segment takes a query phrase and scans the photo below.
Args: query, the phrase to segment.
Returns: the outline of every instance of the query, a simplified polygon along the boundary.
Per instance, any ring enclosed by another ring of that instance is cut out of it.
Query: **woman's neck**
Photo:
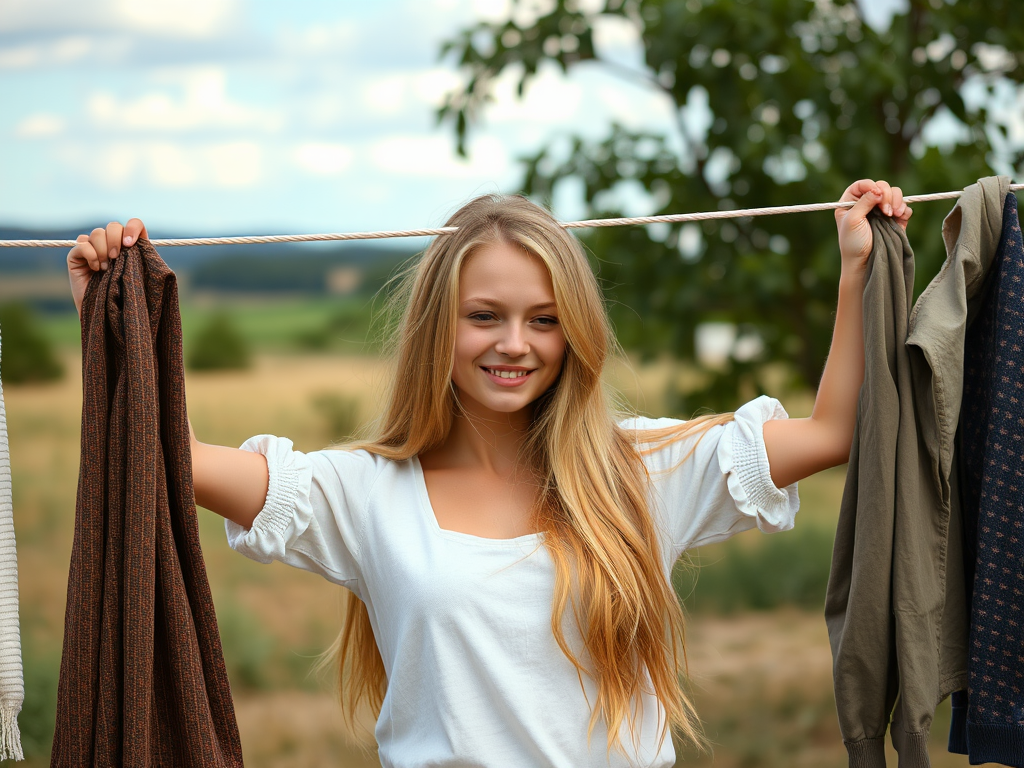
[[[431,451],[428,461],[436,466],[459,467],[467,468],[474,467],[505,476],[515,471],[522,446],[527,436],[532,419],[532,412],[528,409],[512,413],[502,413],[492,412],[480,413],[468,408],[460,410],[453,419],[452,427],[443,445]]]

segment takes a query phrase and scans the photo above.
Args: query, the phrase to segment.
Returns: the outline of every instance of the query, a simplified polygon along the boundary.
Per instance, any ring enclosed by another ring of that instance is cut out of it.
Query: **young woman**
[[[349,610],[337,649],[348,713],[362,700],[376,709],[379,756],[384,766],[673,765],[671,730],[699,743],[698,718],[678,682],[684,667],[682,614],[669,581],[672,564],[683,551],[755,527],[771,532],[790,528],[798,505],[797,480],[848,460],[863,369],[862,294],[872,235],[865,215],[876,206],[905,227],[911,214],[898,188],[864,179],[851,185],[842,197],[857,204],[836,212],[843,271],[833,341],[811,418],[787,420],[779,402],[762,396],[730,414],[687,421],[615,417],[600,375],[614,343],[598,286],[579,243],[546,212],[521,197],[484,196],[469,202],[446,222],[459,232],[434,240],[405,280],[405,312],[397,332],[394,374],[380,419],[369,439],[339,449],[297,453],[288,439],[261,434],[237,449],[192,441],[196,502],[225,517],[230,546],[259,562],[277,560],[318,573],[351,591]],[[76,307],[92,274],[147,232],[135,218],[80,237],[67,257]]]

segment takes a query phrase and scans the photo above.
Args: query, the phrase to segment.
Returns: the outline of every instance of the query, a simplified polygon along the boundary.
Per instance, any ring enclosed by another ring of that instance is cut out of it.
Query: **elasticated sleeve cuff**
[[[717,451],[720,468],[726,476],[729,493],[742,513],[756,519],[758,528],[764,532],[776,532],[792,529],[799,506],[799,496],[796,482],[780,490],[772,480],[763,435],[763,424],[770,420],[789,417],[780,402],[767,396],[761,396],[743,406],[735,412],[735,420],[726,426],[726,432],[719,444]]]
[[[266,563],[283,558],[288,545],[307,528],[313,515],[310,493],[312,474],[311,463],[306,455],[295,451],[291,440],[270,435],[260,435],[248,439],[240,449],[263,454],[267,458],[269,482],[265,504],[255,519],[251,528],[247,529],[229,520],[225,521],[228,543],[233,549],[258,562]]]

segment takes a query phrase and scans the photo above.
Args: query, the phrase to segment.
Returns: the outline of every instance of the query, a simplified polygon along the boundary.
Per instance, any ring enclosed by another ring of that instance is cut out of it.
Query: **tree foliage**
[[[1018,0],[988,0],[984,3],[912,0],[884,31],[868,26],[854,0],[601,0],[586,7],[576,0],[555,0],[539,10],[525,0],[513,0],[511,16],[505,21],[477,23],[445,44],[443,54],[454,54],[466,75],[463,86],[449,94],[438,116],[452,125],[461,152],[499,74],[514,77],[521,93],[544,67],[606,66],[610,74],[623,75],[623,66],[605,60],[595,44],[595,28],[613,16],[634,25],[642,43],[644,68],[631,73],[640,86],[658,89],[676,115],[674,132],[664,135],[611,125],[602,140],[569,135],[567,153],[554,142],[524,161],[523,192],[548,201],[559,182],[581,180],[587,217],[622,216],[623,188],[638,183],[649,196],[652,214],[787,205],[836,199],[856,178],[885,178],[909,194],[958,189],[998,170],[1019,174],[1024,166],[1024,152],[1011,145],[1013,115],[987,107],[1000,90],[1015,89],[1024,77],[1024,13]],[[734,349],[723,369],[708,371],[708,386],[679,403],[683,411],[701,404],[721,409],[734,406],[738,394],[761,392],[764,361],[791,360],[793,386],[816,386],[830,342],[840,266],[833,215],[815,213],[679,225],[598,229],[583,233],[607,289],[620,338],[626,346],[651,355],[669,351],[685,359],[694,359],[694,328],[716,319],[736,324],[740,334],[759,336],[763,350],[752,358]],[[916,253],[918,290],[934,275],[945,256],[939,231],[948,203],[924,203],[917,205],[909,234]],[[926,130],[939,119],[959,130],[947,146],[928,145]]]
[[[21,383],[49,381],[61,378],[64,373],[64,368],[57,356],[52,343],[39,326],[38,318],[27,304],[17,302],[0,305],[0,331],[2,335],[0,354],[0,374],[4,383]]]

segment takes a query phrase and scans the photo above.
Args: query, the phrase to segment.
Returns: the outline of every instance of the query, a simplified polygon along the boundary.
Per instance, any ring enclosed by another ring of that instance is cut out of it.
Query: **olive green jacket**
[[[885,767],[884,735],[891,716],[893,742],[900,754],[900,766],[928,766],[927,741],[935,706],[950,693],[966,686],[966,650],[968,633],[961,520],[955,485],[954,447],[962,394],[964,336],[1001,235],[1003,205],[1010,180],[992,176],[968,187],[942,226],[948,258],[910,312],[914,279],[913,252],[902,229],[891,220],[873,213],[870,218],[874,237],[864,293],[865,375],[859,398],[857,422],[835,542],[825,610],[832,649],[835,691],[841,729],[853,768]]]

